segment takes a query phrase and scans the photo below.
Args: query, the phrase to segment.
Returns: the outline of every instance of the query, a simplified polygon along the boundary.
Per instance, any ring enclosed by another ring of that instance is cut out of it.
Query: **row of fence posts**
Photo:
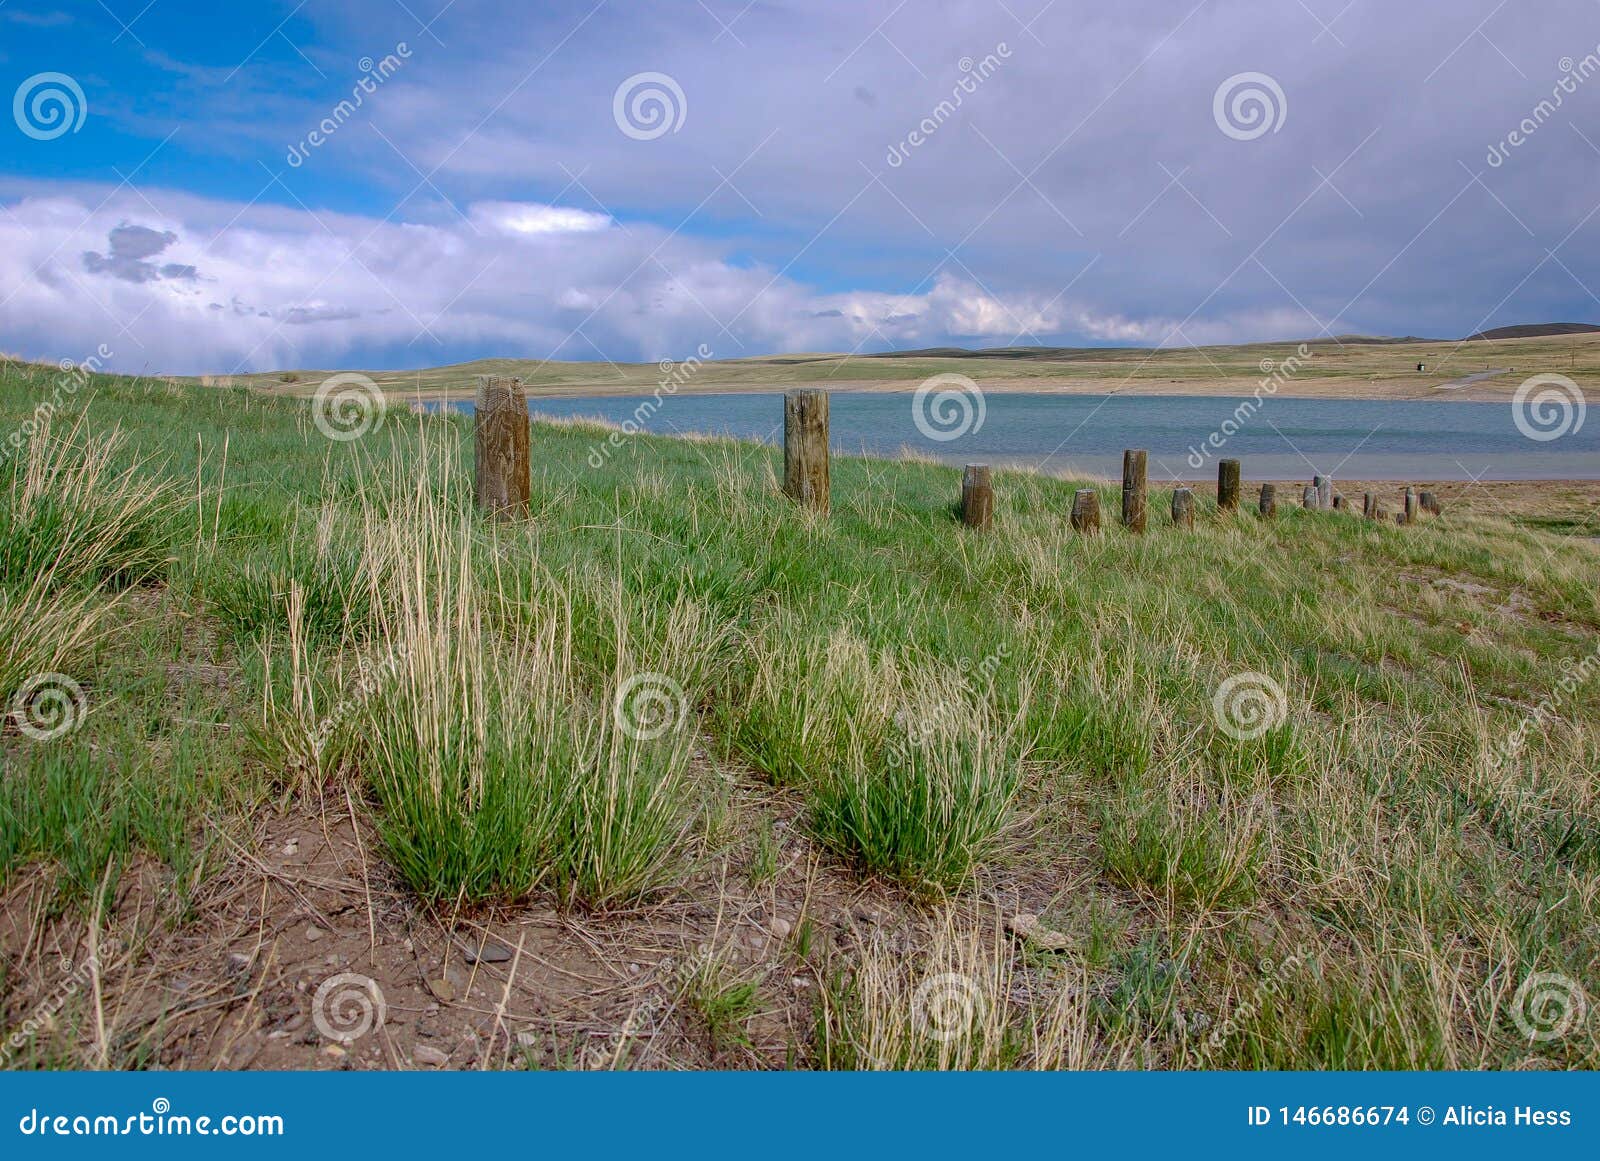
[[[517,378],[481,377],[476,400],[474,422],[475,501],[481,509],[500,515],[526,511],[530,496],[530,421],[524,384]],[[830,511],[829,394],[822,389],[796,389],[784,393],[783,491],[798,503],[823,515]],[[1145,532],[1148,518],[1148,452],[1134,448],[1124,452],[1120,523],[1132,532]],[[959,510],[961,523],[975,529],[987,529],[992,523],[995,506],[991,467],[977,462],[963,469]],[[1099,492],[1091,487],[1076,490],[1069,515],[1072,528],[1091,535],[1101,529]],[[1236,511],[1241,503],[1242,473],[1239,459],[1222,459],[1218,463],[1217,510]],[[1334,492],[1332,478],[1317,474],[1301,495],[1305,509],[1347,511],[1350,507],[1344,496]],[[1407,487],[1397,523],[1414,524],[1422,512],[1438,516],[1443,510],[1434,492]],[[1171,496],[1171,523],[1178,528],[1193,528],[1195,513],[1194,490],[1179,485]],[[1277,486],[1266,482],[1260,488],[1258,512],[1265,519],[1277,515]],[[1385,507],[1374,492],[1363,494],[1363,516],[1376,520],[1386,519]]]

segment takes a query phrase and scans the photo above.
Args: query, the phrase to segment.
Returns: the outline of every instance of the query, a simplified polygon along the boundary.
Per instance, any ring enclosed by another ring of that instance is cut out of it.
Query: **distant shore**
[[[1262,378],[1130,380],[1123,378],[986,377],[977,374],[971,377],[986,394],[1119,395],[1150,397],[1247,397],[1257,390]],[[1510,402],[1518,383],[1491,379],[1454,389],[1440,389],[1435,375],[1418,379],[1355,380],[1342,377],[1305,378],[1283,382],[1272,394],[1284,398],[1346,399],[1371,401]],[[757,382],[686,383],[670,393],[679,395],[762,394],[803,386],[838,392],[914,393],[921,381],[900,379],[829,380],[803,383]],[[529,385],[529,398],[559,398],[648,395],[655,389],[650,383]],[[379,382],[391,399],[428,403],[472,399],[475,385],[407,387],[403,384]]]

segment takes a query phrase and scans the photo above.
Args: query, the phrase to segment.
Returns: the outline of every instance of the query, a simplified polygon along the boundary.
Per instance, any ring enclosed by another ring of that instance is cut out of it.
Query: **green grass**
[[[1052,1063],[1251,1067],[1507,1067],[1530,1055],[1507,1010],[1529,971],[1562,972],[1600,995],[1592,905],[1600,887],[1600,666],[1572,685],[1600,632],[1593,548],[1502,520],[1455,517],[1406,529],[1291,508],[1271,523],[1203,508],[1196,530],[1075,537],[1064,519],[1077,481],[999,472],[995,529],[973,534],[950,518],[959,473],[924,461],[836,460],[832,517],[807,517],[778,493],[775,450],[727,441],[633,438],[595,470],[588,453],[607,433],[584,425],[537,425],[529,518],[490,524],[470,510],[470,430],[460,418],[396,416],[357,442],[325,440],[301,400],[103,376],[12,457],[0,478],[0,671],[6,702],[36,674],[61,673],[83,686],[88,713],[60,738],[1,737],[0,866],[8,886],[49,875],[54,907],[92,907],[96,884],[145,858],[184,890],[216,865],[218,834],[245,834],[257,813],[347,790],[376,827],[387,872],[423,899],[454,908],[532,899],[614,913],[691,889],[733,784],[759,779],[788,801],[827,867],[934,912],[1023,886],[1053,893],[1072,947],[1019,966],[950,935],[939,945],[994,986],[981,1038],[945,1050],[908,1036],[918,960],[868,945],[835,961],[812,1063],[949,1067]],[[1213,715],[1217,685],[1249,671],[1282,687],[1286,720],[1259,738],[1238,740]],[[1303,970],[1207,1048],[1191,1014],[1224,1020],[1273,978],[1259,966],[1306,948]],[[18,426],[47,392],[49,371],[6,363],[0,370],[0,421]],[[700,1005],[715,1040],[734,1046],[755,1001],[712,987]],[[1071,979],[1074,999],[1017,1005],[1014,971]],[[617,698],[643,680],[667,728],[640,732]],[[1580,1037],[1538,1049],[1561,1063],[1594,1065],[1599,1048]],[[1510,759],[1502,743],[1541,701],[1551,710]],[[776,874],[770,831],[756,831],[753,880]],[[1399,578],[1470,581],[1458,591]]]

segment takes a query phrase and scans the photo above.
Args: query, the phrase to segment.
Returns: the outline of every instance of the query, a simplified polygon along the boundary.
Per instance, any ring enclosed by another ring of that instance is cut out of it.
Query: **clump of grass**
[[[167,562],[167,533],[176,494],[170,485],[149,479],[149,465],[135,459],[120,471],[115,464],[126,451],[125,439],[117,430],[101,436],[85,433],[82,418],[65,432],[44,419],[19,455],[0,471],[0,643],[0,695],[10,710],[13,699],[32,681],[59,686],[58,673],[81,679],[94,645],[104,636],[118,599],[107,594],[158,574]]]
[[[76,585],[122,588],[159,574],[169,559],[170,520],[176,501],[175,487],[152,477],[151,466],[135,459],[118,468],[127,451],[127,439],[118,429],[102,435],[85,432],[83,415],[65,432],[45,418],[23,451],[0,475],[5,479],[5,495],[0,504],[0,585],[29,585],[39,582],[53,590]]]
[[[873,660],[860,640],[842,634],[798,667],[781,653],[764,654],[756,664],[757,681],[739,709],[735,732],[744,755],[781,785],[799,785],[806,798],[810,828],[819,840],[870,873],[886,875],[918,888],[942,891],[956,888],[993,849],[1008,820],[1021,775],[1010,725],[1002,724],[958,673],[925,659],[903,669],[886,656]]]
[[[1154,892],[1174,908],[1189,907],[1203,910],[1248,902],[1254,895],[1267,847],[1262,804],[1225,787],[1216,794],[1177,778],[1169,782],[1128,779],[1117,784],[1097,805],[1102,856],[1107,871],[1124,884]]]
[[[760,1010],[760,995],[757,981],[741,973],[723,956],[709,950],[692,958],[684,967],[679,1001],[698,1016],[705,1026],[714,1056],[732,1049],[751,1047],[749,1023]]]
[[[372,590],[367,578],[367,558],[359,534],[347,527],[332,508],[318,511],[308,534],[299,525],[266,544],[210,550],[211,558],[200,572],[200,594],[208,608],[232,628],[242,643],[259,644],[264,638],[289,631],[291,593],[298,589],[295,629],[316,644],[358,640],[368,628]]]
[[[922,945],[908,956],[900,941],[882,930],[870,934],[852,952],[850,965],[833,975],[820,996],[816,1041],[819,1066],[827,1069],[908,1070],[1078,1069],[1126,1061],[1126,1049],[1095,1043],[1087,980],[1080,967],[1063,963],[1048,971],[1019,969],[997,913],[972,918],[943,907],[910,937]]]
[[[570,903],[599,908],[636,899],[670,881],[691,820],[687,754],[692,732],[684,719],[657,733],[631,728],[609,689],[593,695],[576,681],[569,616],[549,597],[543,607],[504,608],[503,594],[482,588],[473,566],[477,526],[470,516],[443,507],[429,490],[419,486],[401,512],[370,517],[367,531],[372,583],[384,599],[375,601],[375,625],[395,661],[361,714],[351,754],[378,796],[381,835],[396,866],[424,898],[461,900],[516,899],[548,885]]]

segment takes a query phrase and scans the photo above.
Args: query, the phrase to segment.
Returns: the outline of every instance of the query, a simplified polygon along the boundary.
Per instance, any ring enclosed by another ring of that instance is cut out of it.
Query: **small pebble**
[[[325,932],[313,925],[306,928],[305,935],[306,942],[315,942],[323,938]]]
[[[484,944],[481,950],[475,947],[468,947],[465,952],[465,956],[467,964],[486,963],[500,963],[509,961],[512,957],[511,950],[500,944],[491,941]]]
[[[428,1045],[414,1045],[412,1052],[413,1061],[420,1066],[431,1067],[445,1067],[449,1061],[449,1055],[441,1049]]]

